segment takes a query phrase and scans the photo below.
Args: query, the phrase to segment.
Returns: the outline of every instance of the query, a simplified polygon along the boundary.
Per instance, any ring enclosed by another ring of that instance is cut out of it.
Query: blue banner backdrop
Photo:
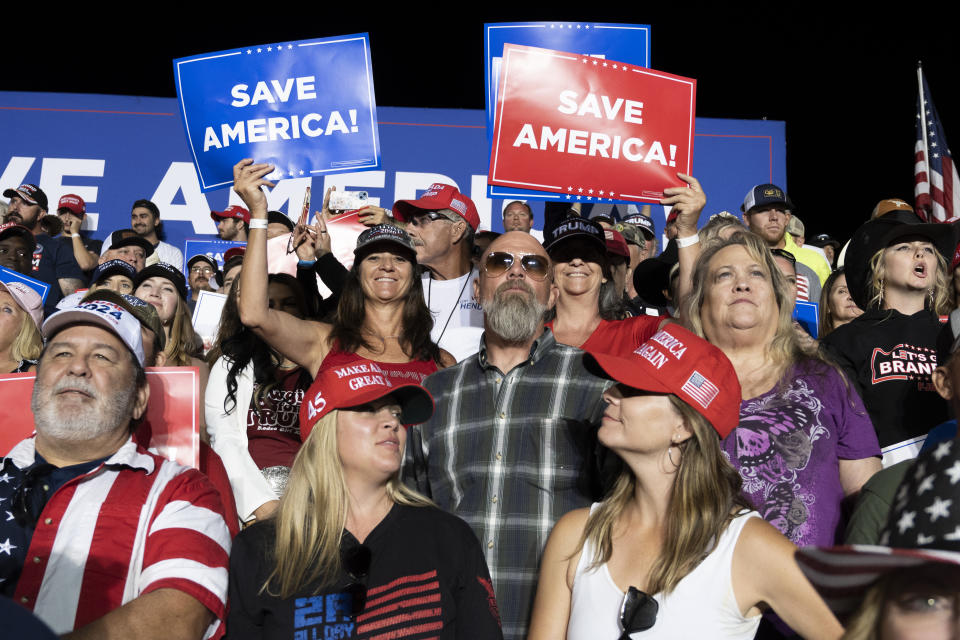
[[[199,173],[201,190],[205,192],[232,184],[232,166],[242,158],[253,157],[275,164],[277,169],[269,178],[275,179],[380,168],[380,153],[368,34],[364,33],[304,41],[267,44],[174,59],[174,76],[189,147]]]
[[[68,192],[85,198],[88,213],[83,228],[99,239],[116,229],[129,227],[132,202],[143,197],[158,204],[167,241],[182,248],[186,239],[201,236],[214,237],[216,229],[209,213],[241,201],[229,188],[203,193],[186,140],[176,99],[94,95],[0,92],[0,131],[4,132],[0,156],[0,190],[27,182],[39,184],[52,202]],[[378,113],[384,168],[361,172],[281,180],[268,195],[269,207],[298,217],[306,187],[311,185],[316,209],[326,186],[369,191],[371,203],[390,208],[395,200],[415,198],[435,180],[454,184],[477,203],[483,228],[501,231],[503,205],[513,199],[491,200],[485,196],[489,154],[484,111],[398,108],[380,107]],[[704,218],[723,209],[738,214],[744,196],[755,184],[771,182],[786,188],[785,126],[783,122],[699,118],[696,122],[694,173],[709,196]],[[651,211],[658,233],[662,233],[666,211],[655,205]],[[543,228],[542,204],[534,202],[535,228]]]

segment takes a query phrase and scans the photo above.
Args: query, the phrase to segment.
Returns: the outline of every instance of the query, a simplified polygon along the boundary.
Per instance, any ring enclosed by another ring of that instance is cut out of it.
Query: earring
[[[668,458],[671,463],[675,468],[679,468],[682,463],[683,458],[682,455],[682,451],[679,447],[677,442],[673,441],[670,447],[669,446],[667,452]],[[674,461],[672,452],[675,448],[679,451],[680,461],[679,463]]]
[[[884,281],[882,278],[879,283],[879,296],[878,305],[881,309],[883,308],[884,286]]]

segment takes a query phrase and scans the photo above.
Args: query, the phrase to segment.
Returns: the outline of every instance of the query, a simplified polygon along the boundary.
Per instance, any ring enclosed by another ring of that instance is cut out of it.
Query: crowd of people
[[[703,218],[708,199],[697,179],[681,174],[660,203],[670,208],[662,238],[648,212],[632,206],[547,205],[542,222],[522,200],[503,206],[503,234],[481,228],[476,204],[452,185],[432,184],[418,198],[364,209],[351,263],[342,265],[330,248],[330,191],[308,225],[266,207],[272,165],[246,160],[234,166],[234,190],[244,204],[211,213],[221,238],[246,243],[222,257],[187,256],[163,241],[159,207],[145,199],[132,203],[130,228],[113,231],[102,244],[83,235],[84,200],[67,193],[50,216],[47,195],[32,183],[5,189],[0,249],[0,370],[34,374],[32,434],[3,455],[0,476],[0,603],[7,629],[17,637],[318,639],[323,638],[883,638],[960,636],[960,452],[955,415],[960,406],[960,232],[951,224],[926,224],[904,200],[882,200],[846,244],[825,233],[808,239],[791,198],[777,185],[759,184],[745,195],[740,216],[724,211]],[[168,399],[152,397],[145,371],[158,366],[195,369],[200,391],[198,469],[158,455],[146,409]],[[201,290],[226,294],[217,335],[205,348],[190,315]],[[296,269],[270,272],[269,241],[285,235]],[[809,302],[819,303],[817,318],[800,311]],[[29,279],[49,286],[45,302]]]

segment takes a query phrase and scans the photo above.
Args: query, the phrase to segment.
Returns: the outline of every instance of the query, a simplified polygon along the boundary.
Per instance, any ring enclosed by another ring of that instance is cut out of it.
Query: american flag
[[[960,218],[960,180],[954,166],[939,117],[930,96],[929,89],[921,68],[918,67],[918,80],[919,90],[917,116],[917,140],[915,148],[915,207],[919,216],[929,222],[952,222]]]
[[[690,396],[703,407],[707,408],[714,398],[718,395],[719,391],[718,387],[695,370],[684,384],[681,389]]]

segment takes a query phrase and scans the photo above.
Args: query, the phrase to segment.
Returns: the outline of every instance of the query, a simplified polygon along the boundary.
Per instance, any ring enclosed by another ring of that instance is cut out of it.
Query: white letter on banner
[[[265,81],[259,81],[256,86],[253,97],[250,104],[253,106],[264,100],[272,104],[276,102],[268,89]]]
[[[417,199],[416,190],[426,190],[432,183],[441,183],[459,187],[454,180],[442,174],[434,173],[408,172],[396,172],[395,187],[394,203],[398,200]]]
[[[355,190],[364,188],[373,189],[382,189],[385,184],[385,171],[367,171],[363,172],[351,172],[324,176],[323,193],[331,186],[336,186],[337,191],[350,190]],[[375,206],[381,206],[381,199],[378,197],[368,197],[368,204]],[[387,205],[388,209],[392,204],[392,202]]]
[[[645,144],[641,139],[635,138],[629,138],[622,144],[622,151],[623,157],[630,161],[637,162],[643,160],[643,154],[640,148]],[[630,149],[632,146],[637,146],[637,152],[631,152]]]
[[[642,115],[643,102],[634,101],[632,100],[626,100],[626,107],[624,117],[625,122],[639,124],[643,124]]]
[[[9,188],[14,188],[24,182],[29,171],[35,161],[35,157],[28,157],[12,156],[8,162],[7,166],[0,177],[0,188],[4,189]]]
[[[586,155],[587,133],[586,131],[570,130],[568,140],[567,152],[573,154]]]
[[[288,78],[282,88],[280,84],[277,80],[271,80],[271,83],[281,102],[287,102],[290,96],[292,90],[294,81],[292,78]]]
[[[271,141],[279,139],[289,140],[290,136],[287,131],[289,127],[289,123],[287,119],[282,117],[274,117],[268,119],[269,138]]]
[[[524,144],[528,145],[533,149],[537,149],[537,144],[531,123],[525,123],[522,127],[520,132],[512,146],[518,147]]]
[[[558,111],[565,114],[572,114],[576,112],[577,104],[575,100],[577,93],[572,90],[566,90],[561,92],[559,98],[562,106],[558,107]]]
[[[249,103],[250,99],[245,90],[249,87],[245,84],[238,84],[231,88],[231,95],[236,99],[231,102],[231,106],[236,107],[244,107]]]
[[[222,147],[212,127],[208,126],[205,131],[203,151],[207,152],[211,146],[219,149]],[[224,124],[223,127],[226,129],[228,125]],[[242,122],[237,124],[242,124]]]
[[[250,143],[267,141],[266,126],[266,119],[262,118],[261,119],[247,120],[248,134],[248,140]]]
[[[244,121],[238,121],[232,129],[227,123],[221,124],[221,134],[224,146],[229,146],[230,141],[234,140],[239,144],[245,144],[246,140],[245,123]]]
[[[471,192],[470,196],[477,208],[480,221],[480,227],[487,229],[491,229],[491,219],[492,201],[486,197],[487,183],[487,174],[475,175],[471,175]]]
[[[339,112],[335,110],[330,113],[327,126],[325,131],[325,135],[330,135],[332,131],[338,131],[344,133],[350,133],[350,131]]]
[[[593,132],[590,139],[589,152],[589,156],[595,156],[599,153],[600,157],[609,158],[608,150],[611,141],[609,136],[603,133]]]
[[[577,113],[578,116],[582,116],[588,114],[595,116],[597,118],[602,118],[600,108],[595,94],[589,93],[581,105]]]
[[[281,211],[284,204],[289,203],[286,210],[289,217],[295,221],[299,218],[303,203],[306,188],[312,184],[312,177],[279,180],[273,189],[263,189],[266,195],[268,210]],[[228,204],[234,204],[246,207],[234,190],[229,189],[230,196]],[[323,199],[312,197],[313,209],[319,210]],[[313,210],[309,213],[312,217]]]
[[[216,233],[216,227],[210,216],[210,208],[205,197],[201,191],[195,167],[192,162],[172,162],[166,173],[150,199],[160,208],[162,220],[176,220],[192,222],[195,233],[210,234]],[[178,205],[171,202],[181,190],[186,204]]]
[[[319,122],[322,117],[318,114],[312,113],[303,117],[301,124],[302,131],[308,136],[313,137],[323,135],[323,130],[319,127],[315,129],[310,127],[309,123],[316,121]]]
[[[72,186],[63,184],[63,176],[103,177],[104,173],[105,160],[93,159],[51,158],[45,158],[42,163],[39,187],[48,195],[49,202],[53,203],[57,202],[61,196],[67,193],[74,193],[85,200],[88,206],[97,199],[98,191],[98,186]],[[82,228],[96,230],[99,214],[88,211],[83,222]]]
[[[540,150],[546,150],[547,147],[556,146],[556,151],[561,152],[564,150],[565,139],[567,130],[564,128],[559,128],[554,134],[548,126],[543,126],[541,133]]]
[[[659,162],[662,166],[667,166],[667,160],[663,151],[661,143],[659,141],[655,141],[652,145],[644,160],[645,163],[649,163],[654,161]]]
[[[314,86],[315,78],[314,76],[296,77],[297,95],[298,100],[316,99],[317,98]]]

